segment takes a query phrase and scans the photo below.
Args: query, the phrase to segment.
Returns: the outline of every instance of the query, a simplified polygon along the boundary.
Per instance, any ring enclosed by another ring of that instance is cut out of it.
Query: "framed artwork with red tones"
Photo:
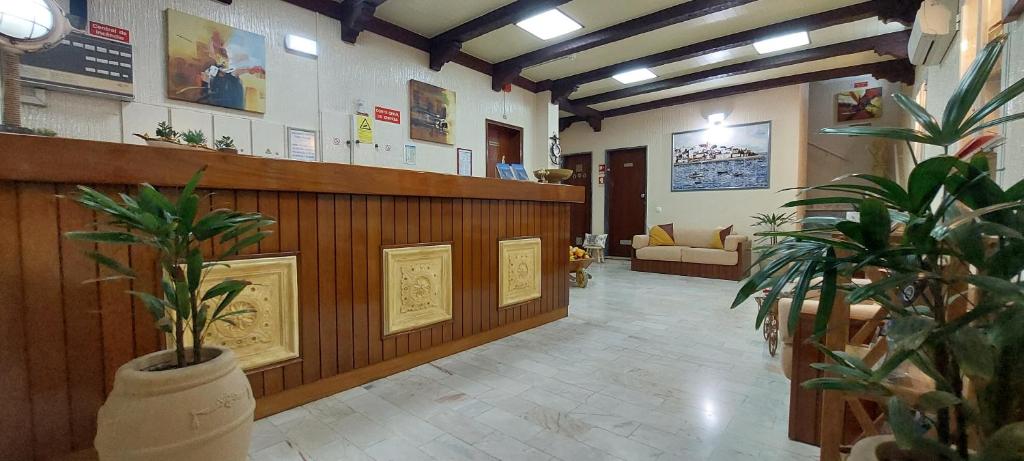
[[[866,120],[878,118],[882,116],[882,109],[883,91],[881,87],[874,87],[872,88],[860,88],[842,92],[836,95],[836,118],[838,123],[862,120]]]

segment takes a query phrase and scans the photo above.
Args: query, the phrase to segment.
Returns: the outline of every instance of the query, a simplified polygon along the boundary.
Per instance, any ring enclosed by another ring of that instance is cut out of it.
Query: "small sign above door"
[[[623,167],[629,168],[627,167],[633,167],[634,165],[634,163],[630,163],[625,163],[624,162]]]

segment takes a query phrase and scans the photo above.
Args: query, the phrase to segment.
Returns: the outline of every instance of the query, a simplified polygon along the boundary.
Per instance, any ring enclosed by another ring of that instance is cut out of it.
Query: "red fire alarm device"
[[[510,93],[512,90],[512,85],[511,83],[507,83],[502,86],[502,91],[506,93]]]

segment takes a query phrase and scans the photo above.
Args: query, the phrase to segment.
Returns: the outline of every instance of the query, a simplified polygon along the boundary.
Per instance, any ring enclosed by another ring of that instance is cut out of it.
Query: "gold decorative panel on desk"
[[[210,269],[201,286],[204,291],[225,280],[245,280],[253,283],[242,291],[226,309],[228,311],[247,310],[252,312],[229,317],[233,323],[217,322],[209,327],[206,340],[207,344],[229,347],[234,351],[242,368],[249,370],[299,357],[297,270],[297,256],[284,256],[226,261],[229,266],[215,266]],[[219,296],[211,301],[213,308],[221,301]],[[186,334],[186,344],[191,344],[191,335]]]
[[[384,319],[384,336],[392,335],[432,325],[452,319],[452,248],[450,244],[429,245],[383,249]]]
[[[541,297],[541,238],[525,238],[499,241],[499,307],[505,307],[536,299]]]

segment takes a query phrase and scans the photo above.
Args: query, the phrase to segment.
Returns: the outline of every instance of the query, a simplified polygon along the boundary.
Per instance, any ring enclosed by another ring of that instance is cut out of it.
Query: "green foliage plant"
[[[170,142],[178,142],[181,136],[167,121],[163,121],[158,123],[157,128],[155,133],[157,137]]]
[[[191,146],[202,146],[206,144],[207,140],[206,136],[202,131],[198,130],[188,130],[181,134],[181,140],[187,144]]]
[[[807,387],[886,397],[888,421],[899,446],[937,460],[1021,460],[1024,453],[1024,282],[1024,180],[1004,189],[992,179],[985,153],[949,155],[951,146],[996,126],[1023,118],[1021,113],[985,120],[1024,91],[1024,80],[1013,83],[989,101],[975,104],[1003,49],[1005,35],[987,45],[963,77],[939,118],[900,93],[893,95],[897,104],[911,115],[922,129],[866,127],[829,128],[822,131],[838,135],[869,136],[942,147],[945,153],[916,163],[904,187],[889,179],[867,174],[854,174],[811,189],[844,194],[795,200],[784,207],[796,207],[823,204],[850,204],[860,213],[859,222],[836,218],[806,218],[801,230],[764,233],[784,239],[760,256],[770,261],[741,284],[732,308],[764,288],[771,288],[755,320],[759,326],[784,287],[794,287],[789,326],[795,327],[803,302],[815,290],[819,305],[812,339],[831,362],[812,365],[828,375],[802,383]],[[873,301],[887,312],[887,357],[872,366],[844,351],[830,351],[819,343],[828,329],[832,307],[841,295],[850,303]],[[915,400],[900,392],[890,376],[904,363],[911,364],[935,381],[935,388]],[[860,287],[846,282],[867,269],[884,274],[882,279]]]
[[[68,232],[66,238],[106,245],[136,245],[155,249],[163,275],[160,293],[129,291],[146,306],[160,331],[175,335],[176,368],[202,363],[202,346],[208,327],[217,322],[235,323],[233,317],[252,313],[244,309],[226,309],[251,282],[229,279],[203,290],[203,281],[212,267],[226,264],[221,262],[256,244],[270,234],[260,228],[273,224],[273,220],[258,213],[246,213],[224,209],[217,209],[199,216],[200,197],[195,192],[205,168],[198,171],[184,187],[177,200],[173,201],[149,184],[141,184],[136,195],[120,194],[119,201],[88,187],[80,186],[73,200],[105,219],[91,230]],[[112,257],[96,251],[88,251],[86,255],[115,274],[98,280],[133,279],[136,272]],[[227,247],[212,261],[206,261],[202,251],[203,243],[215,240]],[[191,364],[186,358],[185,330],[191,334],[193,354]]]
[[[232,138],[228,136],[224,136],[214,141],[215,148],[220,149],[235,149],[236,147]]]
[[[755,234],[755,243],[759,246],[755,248],[759,250],[768,248],[777,244],[780,237],[773,234],[780,231],[786,227],[796,222],[796,212],[790,212],[786,213],[780,212],[774,212],[770,213],[758,213],[750,217],[754,220],[753,226],[762,230]]]

